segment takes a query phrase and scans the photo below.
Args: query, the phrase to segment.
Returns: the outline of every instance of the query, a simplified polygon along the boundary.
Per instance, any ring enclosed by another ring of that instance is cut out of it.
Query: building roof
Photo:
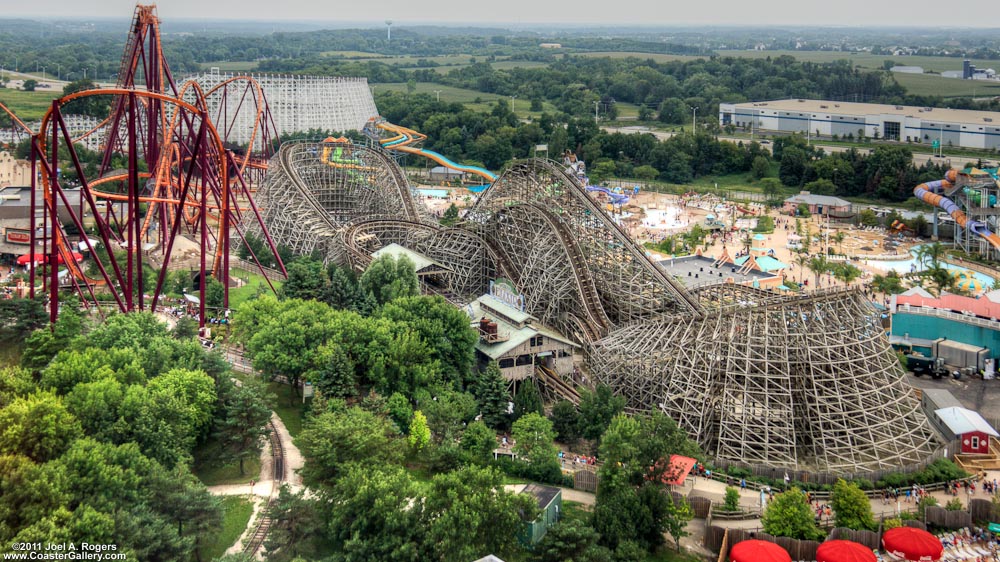
[[[508,340],[489,343],[479,339],[475,345],[476,349],[491,359],[496,360],[536,335],[541,335],[578,348],[576,343],[566,338],[557,332],[542,325],[524,325],[520,327],[507,321],[503,316],[509,313],[523,315],[525,321],[535,319],[532,316],[512,307],[490,295],[483,295],[464,308],[472,321],[477,323],[473,328],[478,330],[478,320],[484,316],[496,322],[499,333],[508,336]],[[483,307],[484,302],[488,307],[501,313],[500,315],[491,312]]]
[[[1000,434],[977,412],[960,407],[949,407],[936,410],[935,413],[954,435],[961,435],[975,431],[984,433],[996,437],[1000,437]]]
[[[686,286],[699,286],[713,281],[723,283],[732,278],[734,283],[750,283],[771,278],[773,274],[755,270],[744,273],[740,273],[739,258],[736,265],[727,262],[717,267],[713,267],[714,259],[706,256],[695,255],[669,259],[663,259],[655,262],[676,280]]]
[[[788,265],[770,256],[757,256],[755,259],[762,271],[767,272],[777,271],[788,268]]]
[[[976,298],[947,293],[938,298],[928,295],[912,294],[908,292],[895,296],[896,312],[906,312],[906,308],[900,308],[906,305],[913,307],[925,307],[950,311],[961,314],[969,315],[987,319],[1000,319],[1000,303],[988,298]]]
[[[479,559],[478,559],[472,562],[504,562],[503,560],[499,558],[494,555],[491,554]]]
[[[520,492],[524,494],[529,494],[535,497],[541,510],[545,510],[562,492],[559,488],[534,484],[529,484]]]
[[[949,391],[945,389],[926,389],[921,392],[928,400],[933,402],[939,408],[958,407],[962,407],[961,402]]]
[[[803,192],[785,199],[786,203],[813,205],[820,205],[837,207],[850,206],[851,202],[832,196],[812,194],[807,192]]]
[[[1000,125],[1000,112],[979,111],[935,108],[835,101],[792,99],[751,102],[733,104],[736,108],[747,109],[807,112],[811,114],[852,115],[894,115],[917,118],[937,122],[972,123],[981,124],[992,118],[992,124]]]
[[[476,300],[485,305],[489,308],[518,324],[522,324],[533,318],[531,315],[491,295],[484,295]]]
[[[450,271],[447,267],[436,262],[432,259],[422,254],[399,245],[400,244],[392,243],[372,253],[373,258],[377,258],[387,254],[397,259],[401,256],[406,256],[414,265],[415,272],[418,274],[426,274],[438,272]]]

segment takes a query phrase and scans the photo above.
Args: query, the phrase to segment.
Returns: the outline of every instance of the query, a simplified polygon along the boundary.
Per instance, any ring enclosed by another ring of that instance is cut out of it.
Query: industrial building
[[[938,108],[800,99],[788,99],[772,101],[720,104],[720,126],[733,125],[744,130],[805,134],[828,137],[864,137],[930,145],[937,141],[943,147],[960,147],[985,149],[1000,148],[1000,112],[944,109]]]

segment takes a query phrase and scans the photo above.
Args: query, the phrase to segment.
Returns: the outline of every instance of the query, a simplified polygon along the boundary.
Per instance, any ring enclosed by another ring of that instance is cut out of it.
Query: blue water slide
[[[623,205],[628,203],[630,199],[628,195],[615,193],[606,187],[589,185],[585,188],[589,191],[594,191],[603,193],[608,196],[612,204],[617,205]]]

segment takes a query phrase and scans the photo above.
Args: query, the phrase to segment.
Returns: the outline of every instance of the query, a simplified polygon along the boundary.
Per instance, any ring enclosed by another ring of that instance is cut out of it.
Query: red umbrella
[[[939,539],[927,531],[910,527],[897,527],[883,533],[882,544],[888,552],[900,558],[917,562],[931,562],[940,560],[943,552],[943,547]]]
[[[745,540],[734,545],[730,552],[729,557],[732,562],[791,562],[791,557],[784,549],[776,544],[760,540]]]
[[[858,543],[846,540],[831,540],[825,542],[819,546],[816,552],[816,556],[817,562],[876,562],[877,558],[871,549]]]

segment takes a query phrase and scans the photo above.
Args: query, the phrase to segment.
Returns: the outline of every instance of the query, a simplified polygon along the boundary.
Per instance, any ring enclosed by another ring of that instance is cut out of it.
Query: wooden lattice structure
[[[698,292],[707,313],[701,317],[668,316],[624,325],[593,345],[591,356],[593,376],[618,388],[632,408],[661,408],[693,434],[706,451],[718,458],[750,463],[840,473],[914,464],[926,458],[936,447],[933,435],[902,375],[898,362],[887,342],[878,315],[860,292],[843,290],[786,297],[731,284],[706,288]]]
[[[324,162],[323,143],[284,145],[257,195],[273,238],[305,254],[317,248],[334,261],[362,269],[376,250],[394,242],[434,260],[444,272],[428,287],[461,304],[484,294],[491,279],[508,277],[523,295],[527,312],[583,343],[593,376],[626,397],[631,410],[660,409],[674,417],[713,457],[754,464],[835,472],[854,472],[907,465],[926,459],[938,447],[880,326],[878,315],[859,292],[843,291],[788,297],[730,283],[688,291],[664,273],[556,162],[538,159],[517,163],[500,176],[454,228],[443,227],[433,222],[412,195],[398,166],[377,149],[351,147],[352,167]]]

